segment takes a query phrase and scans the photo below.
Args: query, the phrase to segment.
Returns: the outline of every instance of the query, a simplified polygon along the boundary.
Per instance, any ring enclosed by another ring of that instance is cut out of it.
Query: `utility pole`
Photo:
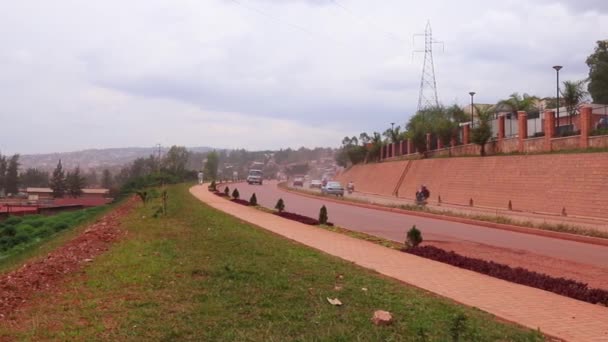
[[[161,144],[159,143],[155,146],[159,149],[157,150],[158,156],[158,158],[157,171],[160,176],[161,166]]]

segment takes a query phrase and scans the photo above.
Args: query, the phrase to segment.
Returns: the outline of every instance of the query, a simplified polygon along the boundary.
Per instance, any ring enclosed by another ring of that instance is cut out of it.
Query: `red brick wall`
[[[533,211],[560,214],[564,206],[569,215],[600,217],[608,218],[608,153],[584,153],[580,154],[534,155],[530,156],[521,155],[515,156],[444,158],[412,161],[404,181],[399,190],[400,197],[413,199],[416,189],[422,184],[427,185],[431,192],[431,201],[435,202],[440,194],[443,202],[468,205],[471,197],[474,201],[474,205],[507,209],[510,199],[515,210]],[[395,162],[356,166],[341,177],[345,182],[352,178],[356,183],[357,189],[364,192],[377,193],[391,195],[407,162]]]
[[[377,163],[361,165],[356,165],[335,178],[345,186],[349,181],[353,181],[355,185],[355,189],[362,192],[385,195],[392,195],[403,172],[410,161],[400,161]]]

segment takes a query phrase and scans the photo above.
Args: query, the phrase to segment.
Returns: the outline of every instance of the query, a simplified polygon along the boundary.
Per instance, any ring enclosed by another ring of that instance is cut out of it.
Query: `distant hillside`
[[[92,149],[72,152],[44,154],[22,155],[20,161],[22,169],[33,168],[50,171],[55,168],[60,158],[65,169],[71,169],[78,166],[85,171],[91,169],[116,168],[129,163],[138,158],[143,157],[147,157],[158,152],[153,148],[144,148],[135,147],[131,148]],[[193,147],[187,149],[193,152],[207,152],[212,149],[208,147]],[[165,153],[169,148],[162,148],[160,152]]]

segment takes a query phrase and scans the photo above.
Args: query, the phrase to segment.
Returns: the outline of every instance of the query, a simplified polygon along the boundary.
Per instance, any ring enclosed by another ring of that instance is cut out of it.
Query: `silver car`
[[[323,194],[329,194],[339,196],[344,196],[344,189],[340,182],[334,181],[329,181],[321,190]]]

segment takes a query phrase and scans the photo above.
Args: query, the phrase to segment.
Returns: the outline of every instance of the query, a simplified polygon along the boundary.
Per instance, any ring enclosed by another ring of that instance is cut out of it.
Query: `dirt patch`
[[[56,289],[63,279],[69,274],[75,273],[94,260],[95,257],[108,250],[109,246],[124,234],[119,228],[121,218],[131,210],[137,202],[136,198],[132,198],[99,219],[94,223],[90,225],[78,236],[59,248],[50,253],[45,257],[25,263],[21,268],[5,274],[0,275],[0,321],[9,319],[35,295],[43,291],[49,293]]]
[[[586,283],[593,288],[608,289],[608,269],[564,260],[536,254],[525,251],[507,249],[480,244],[469,242],[424,241],[424,245],[431,245],[449,251],[453,251],[461,255],[482,259],[508,265],[514,267],[519,267],[556,277],[562,277],[571,279]]]

